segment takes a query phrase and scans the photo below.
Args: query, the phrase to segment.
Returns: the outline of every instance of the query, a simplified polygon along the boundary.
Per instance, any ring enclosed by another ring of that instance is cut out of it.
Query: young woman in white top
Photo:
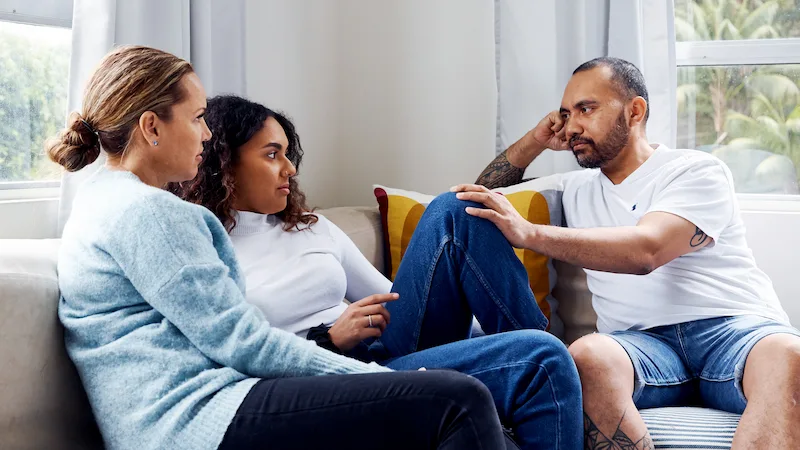
[[[582,412],[578,374],[563,344],[543,329],[548,325],[529,287],[527,274],[504,237],[492,223],[472,218],[463,210],[470,204],[456,200],[453,193],[440,196],[428,206],[408,247],[393,284],[368,262],[349,238],[333,223],[309,210],[295,177],[304,152],[293,124],[286,117],[263,106],[235,96],[209,98],[206,120],[214,136],[204,146],[204,159],[194,180],[169,187],[183,199],[208,207],[228,229],[247,282],[247,301],[259,307],[272,325],[317,342],[321,347],[365,361],[376,362],[393,369],[432,368],[453,369],[476,377],[490,389],[503,424],[513,432],[521,448],[579,449],[582,444]],[[488,335],[470,339],[473,315]]]

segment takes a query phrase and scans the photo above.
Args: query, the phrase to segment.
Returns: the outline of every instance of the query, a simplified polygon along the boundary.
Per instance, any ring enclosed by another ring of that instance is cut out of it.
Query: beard
[[[624,118],[624,112],[621,111],[614,126],[602,142],[597,143],[590,138],[586,138],[576,135],[569,139],[569,146],[576,158],[579,165],[584,168],[601,168],[607,163],[617,157],[628,141],[630,133]],[[574,150],[575,145],[584,144],[589,147],[579,151]]]

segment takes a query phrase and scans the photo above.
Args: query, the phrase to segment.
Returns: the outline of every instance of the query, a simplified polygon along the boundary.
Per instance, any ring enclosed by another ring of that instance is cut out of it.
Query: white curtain
[[[648,140],[675,147],[677,126],[676,77],[673,4],[668,0],[495,0],[495,7],[498,98],[497,151],[502,151],[518,139],[550,111],[559,107],[563,91],[575,68],[585,61],[602,56],[620,57],[634,63],[644,74],[649,92],[651,112],[647,128]],[[526,172],[527,177],[538,177],[579,168],[570,152],[547,151],[536,160]]]
[[[224,93],[245,95],[244,44],[245,0],[74,0],[72,27],[72,52],[68,98],[68,111],[80,111],[84,87],[99,61],[114,47],[120,45],[146,45],[172,53],[192,63],[209,96]],[[72,209],[72,201],[79,185],[104,162],[102,156],[97,162],[76,173],[67,173],[62,177],[58,235],[60,235]]]

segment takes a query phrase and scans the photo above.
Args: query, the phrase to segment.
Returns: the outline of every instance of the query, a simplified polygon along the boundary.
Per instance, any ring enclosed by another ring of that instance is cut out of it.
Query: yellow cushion
[[[416,192],[376,185],[373,190],[381,213],[381,220],[385,249],[385,275],[394,281],[399,266],[418,223],[427,206],[436,196]],[[563,217],[561,205],[562,175],[553,175],[512,186],[493,190],[502,194],[508,199],[517,211],[531,223],[562,226]],[[551,259],[530,250],[515,249],[515,253],[526,268],[531,288],[543,312],[551,322],[550,331],[559,336],[562,324],[555,314],[557,303],[551,295],[556,279]]]

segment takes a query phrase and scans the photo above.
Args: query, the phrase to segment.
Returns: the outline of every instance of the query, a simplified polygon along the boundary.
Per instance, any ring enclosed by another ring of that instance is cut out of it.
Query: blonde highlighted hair
[[[164,120],[170,120],[173,105],[181,102],[186,94],[180,84],[180,80],[193,69],[190,63],[167,52],[144,46],[122,46],[107,54],[95,70],[84,91],[82,112],[73,112],[69,115],[66,128],[55,138],[45,142],[45,148],[50,159],[64,167],[68,171],[76,171],[97,160],[102,147],[110,156],[121,156],[127,148],[143,113],[150,110]]]

